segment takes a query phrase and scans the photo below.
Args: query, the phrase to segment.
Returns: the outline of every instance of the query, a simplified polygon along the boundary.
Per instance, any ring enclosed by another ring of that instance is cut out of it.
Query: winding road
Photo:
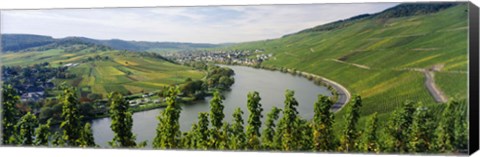
[[[320,76],[313,74],[305,72],[299,72],[304,76],[309,76],[318,78],[322,79],[325,83],[331,86],[337,91],[338,95],[338,100],[334,104],[332,107],[332,111],[334,112],[338,112],[339,111],[349,102],[351,98],[351,94],[350,93],[345,87],[340,84],[336,82]]]

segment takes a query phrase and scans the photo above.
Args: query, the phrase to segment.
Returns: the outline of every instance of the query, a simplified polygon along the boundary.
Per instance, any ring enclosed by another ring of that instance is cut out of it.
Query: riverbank
[[[221,64],[230,65],[243,66],[273,71],[279,71],[284,73],[288,73],[294,75],[303,77],[309,80],[314,82],[315,84],[327,87],[330,91],[332,91],[333,98],[335,102],[333,106],[332,105],[332,110],[333,112],[337,112],[341,110],[347,104],[348,104],[351,98],[351,93],[342,85],[336,82],[321,76],[310,73],[305,72],[294,69],[287,68],[281,67],[270,67],[258,65],[253,65],[233,64],[219,63]]]

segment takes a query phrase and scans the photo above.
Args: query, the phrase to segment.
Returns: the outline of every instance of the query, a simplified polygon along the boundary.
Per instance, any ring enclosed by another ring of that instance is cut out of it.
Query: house
[[[133,106],[137,105],[137,101],[133,100],[131,100],[130,102],[129,100],[129,105],[132,106]]]
[[[42,91],[38,91],[40,92],[29,92],[22,94],[20,99],[22,102],[33,101],[39,101],[43,99],[44,97],[44,92]]]

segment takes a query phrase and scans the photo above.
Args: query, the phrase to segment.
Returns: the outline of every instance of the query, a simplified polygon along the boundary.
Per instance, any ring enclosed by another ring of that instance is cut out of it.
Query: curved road
[[[313,74],[305,72],[299,72],[303,75],[306,76],[310,76],[318,78],[320,78],[326,83],[331,86],[337,91],[338,95],[338,99],[332,107],[333,112],[337,112],[341,110],[349,101],[351,99],[351,95],[350,93],[345,87],[338,83],[323,77]]]
[[[435,100],[436,102],[443,103],[447,102],[448,100],[445,95],[436,85],[434,79],[434,73],[433,71],[425,70],[424,73],[426,78],[425,80],[425,84],[428,90]]]

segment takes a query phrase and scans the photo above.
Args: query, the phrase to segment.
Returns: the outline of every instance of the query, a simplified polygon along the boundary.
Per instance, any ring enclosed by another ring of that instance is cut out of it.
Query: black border
[[[471,155],[479,149],[479,88],[479,9],[476,5],[471,2],[469,2],[469,54],[469,89],[469,119],[470,117],[469,124],[469,154]]]

